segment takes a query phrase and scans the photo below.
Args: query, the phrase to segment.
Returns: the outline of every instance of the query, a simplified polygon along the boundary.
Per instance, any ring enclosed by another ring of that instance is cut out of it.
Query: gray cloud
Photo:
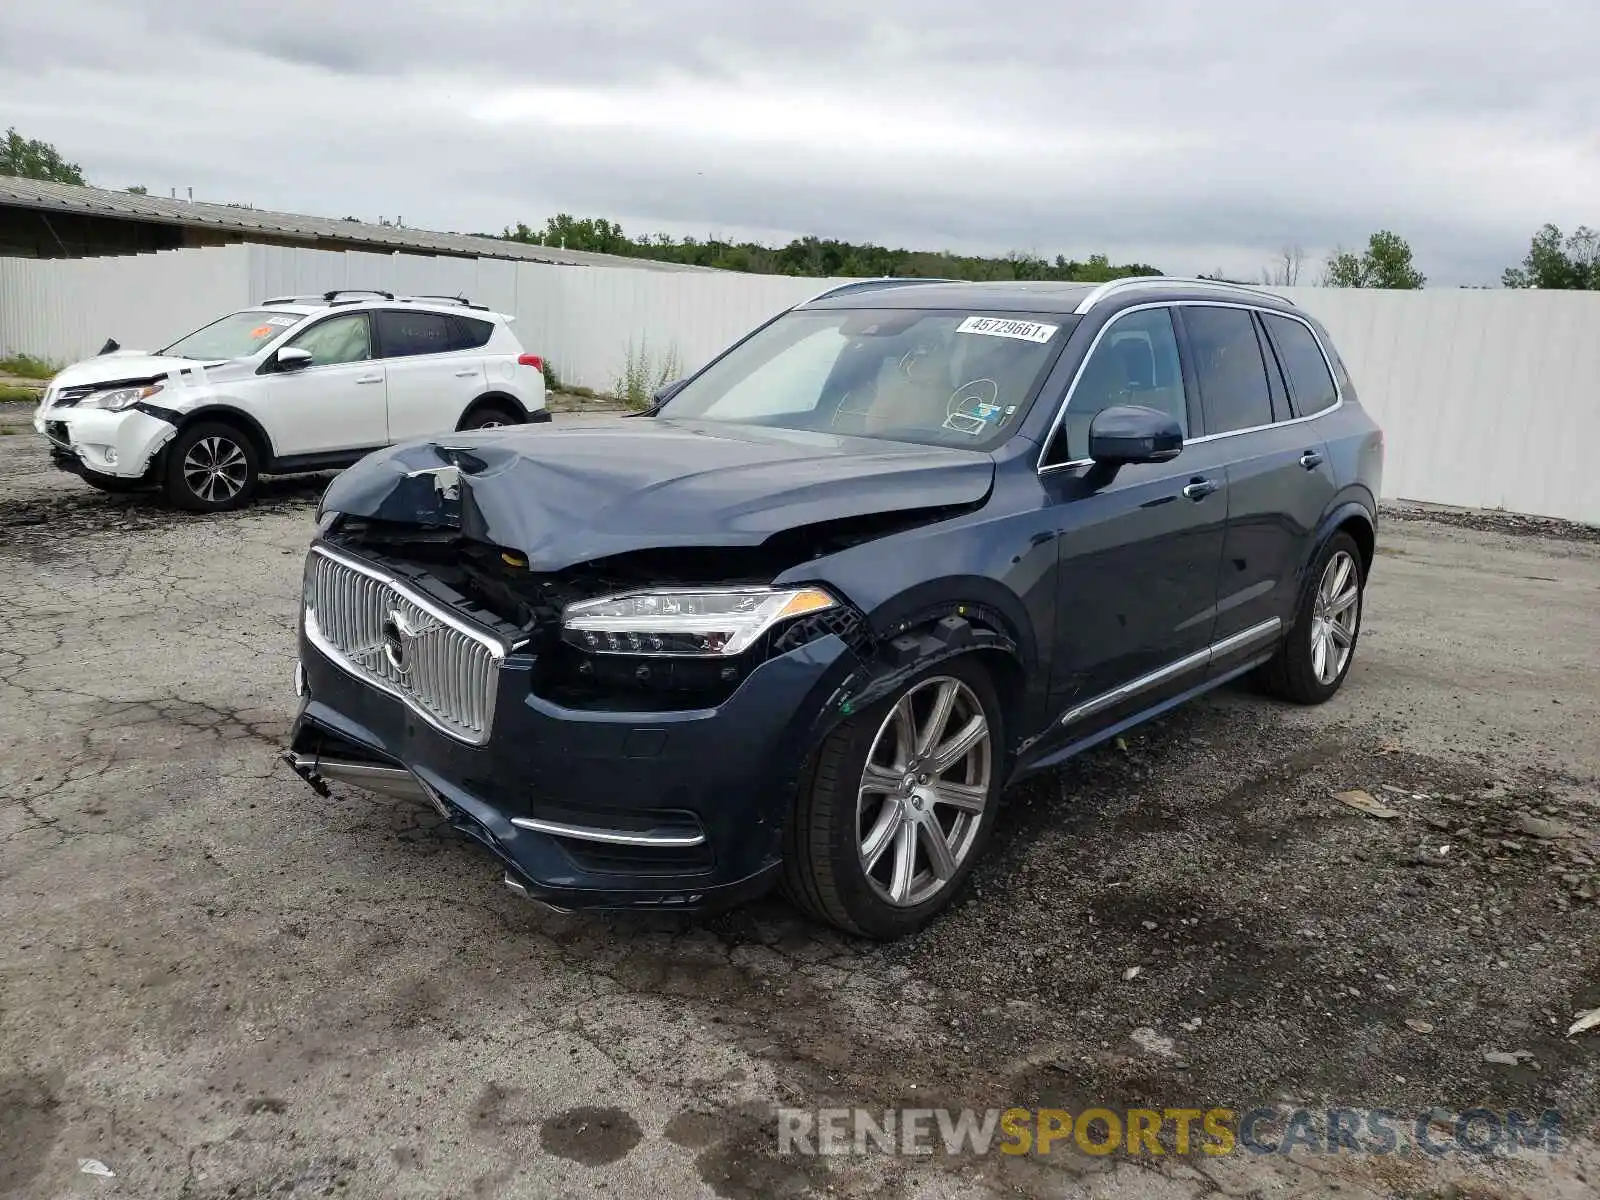
[[[0,121],[54,142],[98,183],[194,187],[198,196],[332,215],[405,216],[409,224],[484,231],[562,210],[619,217],[630,230],[789,237],[803,232],[920,247],[1137,258],[1174,270],[1252,274],[1289,241],[1318,254],[1385,226],[1406,235],[1436,282],[1493,282],[1541,222],[1600,224],[1599,76],[1590,70],[1600,8],[1585,0],[1499,5],[1350,1],[1319,12],[1260,1],[1135,0],[1073,7],[1037,0],[751,3],[746,0],[557,3],[288,0],[61,0],[0,13]]]

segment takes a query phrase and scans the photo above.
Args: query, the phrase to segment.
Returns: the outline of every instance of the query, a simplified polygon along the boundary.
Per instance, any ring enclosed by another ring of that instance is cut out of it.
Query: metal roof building
[[[703,272],[707,268],[514,242],[489,237],[429,231],[385,224],[272,212],[245,206],[175,199],[0,175],[0,256],[52,258],[85,257],[244,242],[335,250],[357,250],[503,259],[563,265]]]

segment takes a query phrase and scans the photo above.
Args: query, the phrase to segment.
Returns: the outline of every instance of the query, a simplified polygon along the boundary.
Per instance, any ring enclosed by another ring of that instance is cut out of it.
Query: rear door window
[[[1293,403],[1297,416],[1308,416],[1328,409],[1336,403],[1338,394],[1334,379],[1315,336],[1305,324],[1295,319],[1263,312],[1262,317],[1276,345],[1293,393]]]
[[[394,358],[443,353],[452,350],[456,335],[452,318],[442,314],[414,311],[379,310],[376,315],[382,353],[385,358]]]
[[[483,347],[489,341],[493,331],[493,323],[478,319],[458,316],[453,318],[456,330],[455,350],[470,350]]]
[[[1184,307],[1183,317],[1200,389],[1208,436],[1273,424],[1273,412],[1265,360],[1249,309],[1194,305]]]

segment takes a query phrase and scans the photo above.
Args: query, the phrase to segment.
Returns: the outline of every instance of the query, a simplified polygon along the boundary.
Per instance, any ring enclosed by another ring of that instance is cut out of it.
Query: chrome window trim
[[[1280,316],[1301,323],[1311,334],[1334,381],[1336,400],[1334,404],[1315,413],[1261,425],[1185,439],[1184,447],[1317,420],[1337,411],[1344,405],[1344,391],[1325,344],[1315,327],[1301,314],[1244,302],[1187,299],[1156,301],[1131,306],[1117,313],[1098,331],[1074,373],[1041,448],[1036,467],[1037,474],[1092,464],[1093,459],[1081,459],[1046,465],[1045,460],[1062,424],[1073,395],[1090,359],[1104,336],[1126,315],[1155,308],[1208,307],[1237,309]]]
[[[438,731],[461,743],[474,746],[485,745],[491,739],[498,681],[491,687],[484,713],[484,729],[481,737],[474,738],[442,721],[411,696],[361,668],[321,631],[315,608],[303,602],[302,626],[308,639],[326,659],[357,680],[399,701]],[[423,595],[391,574],[363,561],[318,545],[312,547],[311,552],[385,585],[444,625],[477,642],[487,650],[497,669],[503,667],[508,650],[507,644],[493,635],[472,625],[436,601]]]
[[[1202,649],[1109,690],[1068,710],[1059,720],[1058,725],[1067,726],[1188,672],[1208,665],[1219,657],[1266,640],[1278,633],[1282,624],[1280,617],[1273,617],[1241,632],[1215,642]]]

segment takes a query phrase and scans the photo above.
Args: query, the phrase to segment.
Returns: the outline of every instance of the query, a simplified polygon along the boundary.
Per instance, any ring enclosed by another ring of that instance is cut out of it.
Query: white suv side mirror
[[[313,361],[312,353],[302,348],[294,347],[285,347],[277,351],[275,358],[277,370],[281,372],[290,372],[302,370],[311,365]]]

